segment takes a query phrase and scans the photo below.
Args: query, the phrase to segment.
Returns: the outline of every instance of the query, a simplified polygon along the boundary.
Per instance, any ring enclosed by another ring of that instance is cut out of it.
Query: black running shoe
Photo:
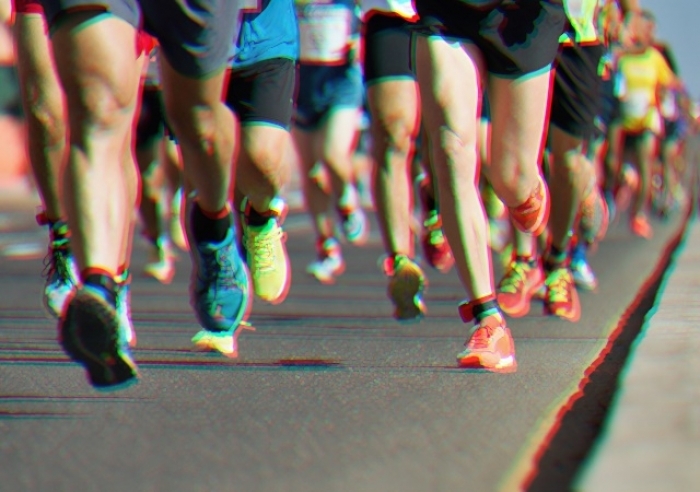
[[[136,366],[130,355],[128,348],[121,340],[119,333],[119,319],[115,307],[108,301],[100,290],[89,286],[84,286],[76,291],[69,301],[64,315],[58,324],[59,340],[64,350],[72,360],[84,366],[91,384],[98,389],[117,389],[121,386],[136,382],[138,375]]]

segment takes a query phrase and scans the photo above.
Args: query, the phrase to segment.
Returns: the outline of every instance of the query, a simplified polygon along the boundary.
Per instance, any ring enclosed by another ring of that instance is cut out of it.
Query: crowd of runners
[[[237,337],[246,327],[253,296],[273,304],[284,302],[292,280],[283,227],[288,206],[282,197],[292,171],[286,150],[293,148],[316,241],[317,258],[306,270],[323,284],[331,284],[344,272],[343,245],[365,243],[370,223],[361,202],[354,156],[363,117],[372,167],[371,193],[385,253],[382,264],[397,321],[416,321],[425,315],[426,264],[442,273],[455,267],[465,292],[457,313],[468,326],[466,343],[457,356],[458,366],[510,373],[517,368],[515,347],[507,319],[527,315],[533,297],[542,298],[547,314],[576,322],[582,313],[576,289],[595,289],[597,281],[586,256],[605,235],[609,221],[624,212],[632,235],[651,238],[650,214],[669,215],[682,202],[683,141],[695,128],[694,108],[678,75],[670,50],[656,41],[654,16],[635,0],[203,0],[14,0],[12,21],[33,176],[44,207],[37,220],[49,230],[49,270],[43,296],[47,310],[58,319],[59,340],[67,355],[84,366],[94,387],[116,387],[136,381],[139,372],[130,352],[137,342],[130,314],[130,254],[136,230],[150,243],[151,253],[144,273],[166,284],[173,280],[175,250],[189,251],[192,263],[191,304],[201,327],[192,339],[195,348],[237,357]],[[504,278],[495,279],[492,257],[503,262]],[[414,200],[423,224],[414,227]]]

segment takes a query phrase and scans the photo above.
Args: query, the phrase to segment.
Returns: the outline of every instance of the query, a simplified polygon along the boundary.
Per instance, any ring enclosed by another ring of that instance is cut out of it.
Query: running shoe
[[[554,269],[548,273],[545,280],[546,290],[544,301],[545,312],[550,315],[556,316],[569,321],[576,322],[580,319],[581,313],[581,308],[578,294],[572,273],[568,267],[563,266]]]
[[[579,287],[585,290],[594,291],[597,289],[598,283],[597,277],[589,264],[586,260],[572,260],[570,267],[575,284]]]
[[[589,291],[596,291],[598,283],[596,276],[587,260],[587,248],[585,244],[578,242],[573,248],[571,254],[571,260],[570,267],[576,286]]]
[[[119,318],[114,305],[107,299],[102,290],[88,285],[77,289],[69,300],[64,314],[58,323],[59,341],[65,351],[73,361],[80,363],[86,369],[89,381],[95,388],[113,389],[136,381],[138,375],[136,366],[126,346],[121,342]]]
[[[639,237],[646,239],[651,239],[653,236],[653,229],[648,220],[645,214],[638,214],[633,217],[630,223],[630,229],[633,234]]]
[[[539,261],[533,266],[529,262],[516,258],[510,264],[499,284],[497,290],[497,301],[502,311],[508,315],[514,317],[521,317],[527,315],[530,309],[530,303],[533,296],[535,296],[544,283],[544,273]]]
[[[345,269],[345,264],[340,245],[336,239],[332,238],[317,241],[316,247],[318,255],[317,260],[308,265],[307,272],[323,284],[329,285],[334,283],[337,277],[343,273]]]
[[[246,213],[241,220],[243,231],[243,240],[247,264],[250,270],[254,292],[261,300],[274,304],[278,304],[284,301],[288,292],[291,279],[291,267],[285,244],[286,236],[281,227],[281,218],[286,210],[286,204],[279,213],[273,213],[264,225],[257,226],[248,224]]]
[[[547,186],[540,175],[538,185],[528,199],[523,203],[516,207],[509,207],[509,211],[514,225],[522,231],[536,236],[541,234],[546,227],[549,215],[550,200]]]
[[[369,224],[368,219],[364,211],[360,206],[349,208],[339,208],[338,212],[340,216],[343,234],[348,242],[355,245],[362,245],[366,243],[369,236]]]
[[[514,342],[510,331],[501,315],[497,314],[487,317],[475,326],[466,342],[464,349],[456,356],[459,367],[470,369],[481,369],[501,373],[508,373],[517,371]],[[462,317],[465,322],[469,321],[468,317]],[[460,306],[461,313],[465,304]]]
[[[423,299],[423,293],[426,283],[424,275],[418,264],[405,255],[397,255],[392,257],[388,257],[384,263],[384,271],[390,278],[387,293],[395,308],[394,317],[400,321],[418,321],[425,315],[426,309]]]
[[[454,258],[450,247],[443,233],[442,228],[441,217],[437,211],[431,211],[424,222],[423,235],[421,241],[425,258],[429,265],[442,273],[448,273],[454,264]]]
[[[209,242],[193,243],[193,265],[191,287],[191,302],[200,323],[205,329],[216,332],[233,330],[247,317],[250,305],[249,274],[238,250],[235,231],[232,226],[223,241],[216,243]]]
[[[196,351],[207,352],[217,352],[229,358],[238,358],[238,346],[237,339],[243,330],[250,330],[254,331],[254,329],[249,323],[242,321],[234,331],[210,331],[205,329],[198,332],[192,339]]]
[[[131,301],[130,286],[130,281],[127,273],[118,280],[115,291],[116,297],[116,309],[119,325],[121,342],[132,348],[136,347],[137,341],[135,332],[131,318],[131,312],[130,305]]]
[[[78,269],[69,247],[69,232],[67,224],[61,221],[53,223],[49,223],[43,214],[39,214],[36,221],[41,225],[49,225],[50,240],[47,254],[44,260],[44,271],[43,275],[46,281],[43,293],[43,304],[47,313],[56,318],[60,317],[69,296],[79,283]]]
[[[602,240],[607,231],[609,220],[609,213],[606,201],[596,187],[582,202],[580,210],[581,217],[579,225],[581,233],[581,238],[588,244],[592,244]]]
[[[168,240],[164,238],[158,238],[151,246],[146,264],[145,263],[143,271],[145,275],[155,279],[161,283],[166,285],[171,283],[175,273],[175,258]]]

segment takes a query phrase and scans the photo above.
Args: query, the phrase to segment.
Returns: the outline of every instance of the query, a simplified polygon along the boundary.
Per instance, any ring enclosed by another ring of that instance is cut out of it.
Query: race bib
[[[342,62],[346,59],[352,32],[352,12],[344,5],[307,5],[298,19],[300,42],[300,61],[304,62],[330,64]]]
[[[651,105],[648,92],[644,90],[638,90],[634,91],[628,91],[625,98],[621,101],[623,114],[630,119],[640,120],[646,118],[649,112]]]

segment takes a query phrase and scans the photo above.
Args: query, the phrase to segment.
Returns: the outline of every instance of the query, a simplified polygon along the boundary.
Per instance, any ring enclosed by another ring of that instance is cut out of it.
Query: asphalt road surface
[[[242,334],[238,360],[192,352],[190,339],[198,330],[188,300],[189,261],[182,253],[174,283],[165,286],[139,275],[146,258],[145,243],[138,237],[134,248],[132,309],[139,342],[134,354],[142,373],[139,384],[120,392],[100,393],[90,388],[81,367],[69,361],[56,342],[56,322],[44,316],[40,302],[42,261],[47,234],[33,223],[33,207],[0,201],[0,491],[432,491],[517,489],[532,475],[565,406],[645,288],[685,224],[681,213],[655,225],[656,235],[649,241],[634,238],[622,224],[615,224],[591,261],[601,281],[597,293],[581,293],[583,316],[577,325],[543,316],[541,303],[535,302],[528,317],[511,321],[519,366],[516,374],[497,375],[457,369],[455,358],[469,330],[459,319],[456,306],[465,296],[454,270],[445,276],[429,270],[428,315],[420,324],[403,325],[393,321],[384,278],[377,265],[381,249],[375,221],[369,244],[362,248],[344,246],[348,270],[334,286],[323,286],[305,274],[305,266],[314,258],[313,239],[306,215],[288,217],[288,247],[292,261],[293,283],[285,303],[273,307],[256,301],[251,321],[258,331]]]

